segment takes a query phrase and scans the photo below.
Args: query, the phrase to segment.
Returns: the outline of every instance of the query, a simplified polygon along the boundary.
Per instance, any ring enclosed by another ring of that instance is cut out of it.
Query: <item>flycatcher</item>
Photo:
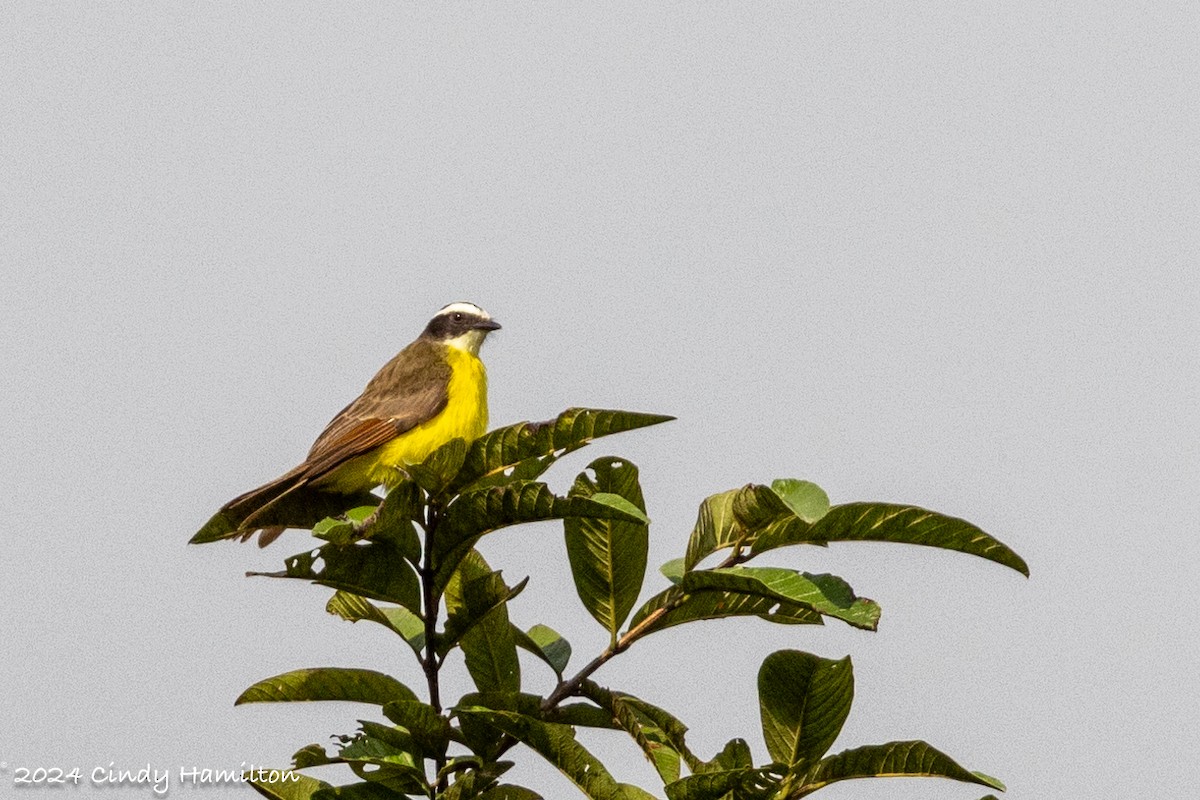
[[[259,546],[266,546],[283,532],[283,526],[255,524],[279,501],[299,490],[351,495],[383,486],[391,487],[403,479],[402,466],[423,462],[435,449],[457,437],[470,442],[486,432],[488,423],[486,370],[477,354],[488,333],[501,327],[487,312],[472,303],[458,302],[446,306],[433,317],[419,337],[383,366],[356,399],[337,414],[314,442],[304,462],[273,481],[230,500],[218,513],[244,542],[260,529]]]

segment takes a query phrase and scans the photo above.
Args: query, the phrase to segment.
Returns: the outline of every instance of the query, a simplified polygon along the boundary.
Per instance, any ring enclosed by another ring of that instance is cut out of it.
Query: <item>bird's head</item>
[[[478,306],[468,302],[455,302],[444,307],[432,318],[422,333],[421,337],[478,355],[479,350],[488,333],[501,327],[488,313]]]

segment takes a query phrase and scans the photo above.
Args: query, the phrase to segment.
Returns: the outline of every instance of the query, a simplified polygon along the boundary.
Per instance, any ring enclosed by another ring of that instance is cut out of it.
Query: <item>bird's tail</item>
[[[256,533],[261,531],[258,542],[260,547],[265,547],[279,537],[287,526],[279,524],[271,518],[270,511],[277,508],[280,502],[307,484],[307,478],[302,465],[266,484],[236,497],[224,505],[192,539],[191,543],[198,543],[233,538],[246,542]]]

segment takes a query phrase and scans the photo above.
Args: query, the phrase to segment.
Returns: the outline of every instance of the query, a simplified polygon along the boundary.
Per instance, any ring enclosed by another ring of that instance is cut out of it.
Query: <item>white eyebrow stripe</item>
[[[440,310],[436,316],[442,316],[455,313],[463,313],[489,320],[491,319],[490,315],[480,307],[472,303],[466,302],[456,302],[447,305]]]

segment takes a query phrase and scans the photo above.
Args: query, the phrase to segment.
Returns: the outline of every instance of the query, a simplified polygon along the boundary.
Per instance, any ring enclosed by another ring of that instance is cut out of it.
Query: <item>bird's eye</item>
[[[461,312],[457,312],[453,314],[453,320],[456,322],[460,322],[464,320],[464,316]]]

